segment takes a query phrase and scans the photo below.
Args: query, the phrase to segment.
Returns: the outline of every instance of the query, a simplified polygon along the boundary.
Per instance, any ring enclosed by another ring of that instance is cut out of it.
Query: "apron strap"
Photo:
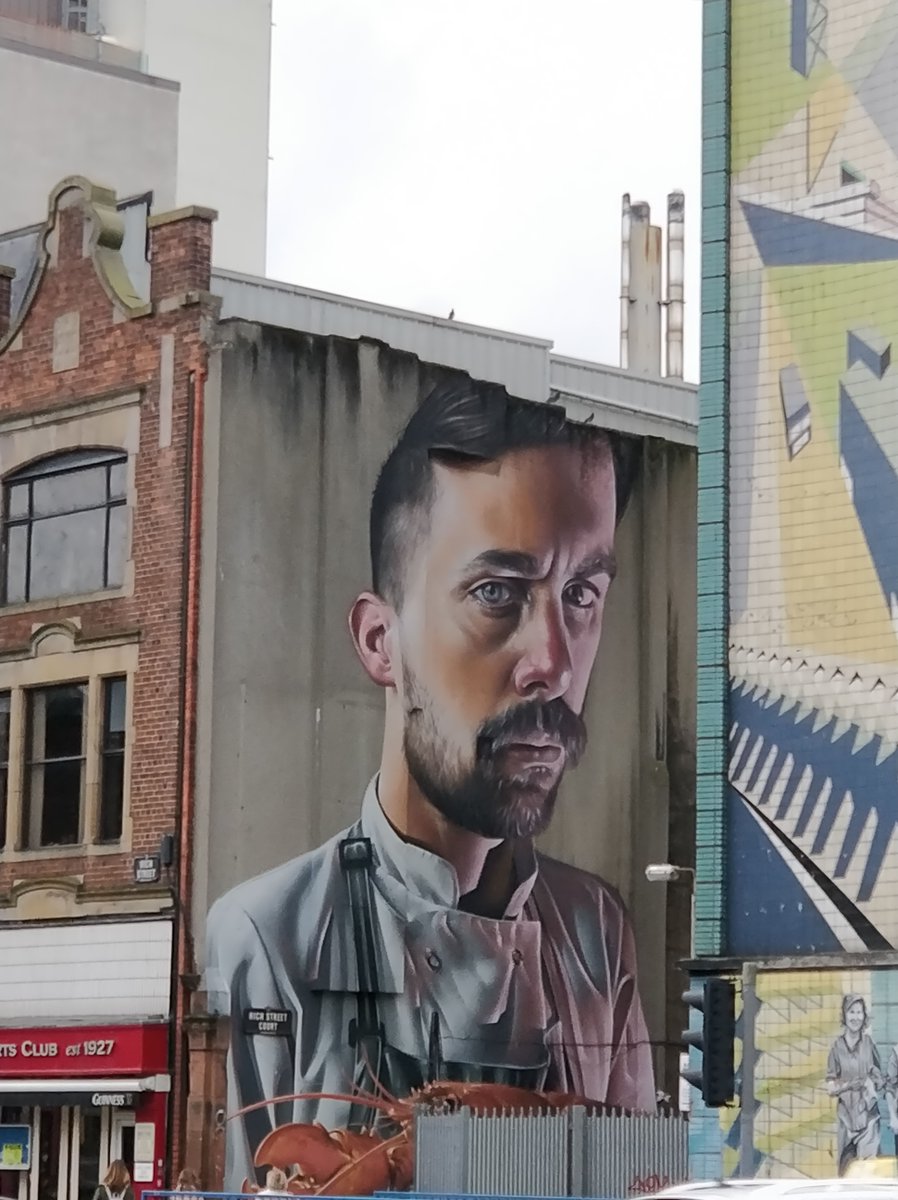
[[[357,1017],[350,1022],[349,1043],[356,1051],[356,1084],[365,1090],[377,1092],[383,1070],[385,1035],[377,1004],[377,996],[379,991],[370,872],[373,864],[373,852],[370,838],[346,838],[339,844],[339,861],[347,886],[352,924],[358,978]],[[371,1128],[380,1115],[377,1109],[361,1106],[361,1123]]]
[[[427,1083],[444,1081],[445,1076],[445,1065],[443,1057],[440,1021],[439,1013],[435,1010],[432,1014],[429,1032],[427,1076]]]

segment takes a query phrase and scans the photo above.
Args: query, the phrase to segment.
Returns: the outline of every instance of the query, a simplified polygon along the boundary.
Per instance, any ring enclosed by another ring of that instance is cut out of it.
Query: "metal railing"
[[[182,1200],[186,1196],[191,1196],[198,1200],[259,1200],[257,1193],[245,1193],[237,1191],[229,1192],[221,1192],[202,1190],[195,1192],[190,1192],[171,1190],[144,1190],[142,1194],[143,1200]]]
[[[591,1114],[581,1107],[559,1112],[522,1115],[484,1116],[465,1109],[455,1113],[415,1115],[415,1191],[402,1194],[417,1200],[489,1200],[496,1197],[530,1200],[564,1197],[622,1200],[655,1192],[688,1180],[688,1121],[680,1115],[635,1115],[619,1112]],[[255,1200],[255,1196],[244,1193],[200,1191],[197,1200]],[[143,1200],[184,1200],[184,1192],[143,1191]],[[398,1194],[377,1191],[375,1197],[390,1197]]]
[[[465,1109],[457,1113],[418,1115],[415,1124],[416,1192],[420,1194],[469,1195],[600,1197],[616,1200],[654,1192],[688,1179],[688,1121],[679,1115],[588,1114],[585,1109],[577,1108],[561,1112],[512,1116],[482,1116]]]
[[[434,1193],[377,1191],[373,1193],[372,1200],[393,1200],[400,1195],[411,1200],[497,1200],[493,1195],[473,1196],[454,1196],[443,1193]],[[199,1195],[205,1200],[258,1200],[257,1193],[227,1192],[216,1192],[204,1191],[192,1195]],[[184,1192],[165,1190],[145,1190],[143,1194],[144,1200],[180,1200],[185,1196]],[[548,1200],[543,1196],[522,1195],[511,1197],[502,1196],[502,1200]],[[331,1200],[358,1200],[358,1197],[335,1197]],[[593,1197],[584,1198],[578,1200],[597,1200]],[[612,1198],[599,1198],[599,1200],[612,1200]],[[0,1198],[0,1200],[12,1200],[12,1198]]]

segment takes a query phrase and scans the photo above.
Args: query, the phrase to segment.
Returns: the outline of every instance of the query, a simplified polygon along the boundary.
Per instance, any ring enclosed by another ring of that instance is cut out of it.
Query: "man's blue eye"
[[[487,606],[501,606],[509,604],[514,598],[512,588],[507,584],[496,581],[487,581],[473,590],[472,594]]]

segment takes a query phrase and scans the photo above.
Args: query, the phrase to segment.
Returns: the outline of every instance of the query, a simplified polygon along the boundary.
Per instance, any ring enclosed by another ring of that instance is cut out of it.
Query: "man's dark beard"
[[[565,750],[565,766],[576,766],[585,748],[588,736],[583,720],[560,699],[548,701],[526,701],[485,722],[477,733],[474,765],[462,773],[448,761],[444,739],[440,735],[429,698],[422,696],[412,680],[407,677],[408,713],[404,735],[405,755],[411,776],[427,800],[454,825],[484,837],[505,839],[537,835],[545,830],[551,821],[561,778],[549,788],[504,775],[499,760],[502,747],[548,734]]]

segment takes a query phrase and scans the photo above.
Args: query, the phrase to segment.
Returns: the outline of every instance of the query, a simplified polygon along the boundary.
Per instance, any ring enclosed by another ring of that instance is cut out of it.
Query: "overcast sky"
[[[552,339],[558,352],[617,365],[619,361],[620,204],[623,191],[651,203],[655,223],[665,224],[667,192],[680,188],[686,192],[686,374],[697,378],[699,309],[701,0],[291,0],[274,0],[269,251],[269,275],[310,287],[445,316],[454,308],[456,319]]]

